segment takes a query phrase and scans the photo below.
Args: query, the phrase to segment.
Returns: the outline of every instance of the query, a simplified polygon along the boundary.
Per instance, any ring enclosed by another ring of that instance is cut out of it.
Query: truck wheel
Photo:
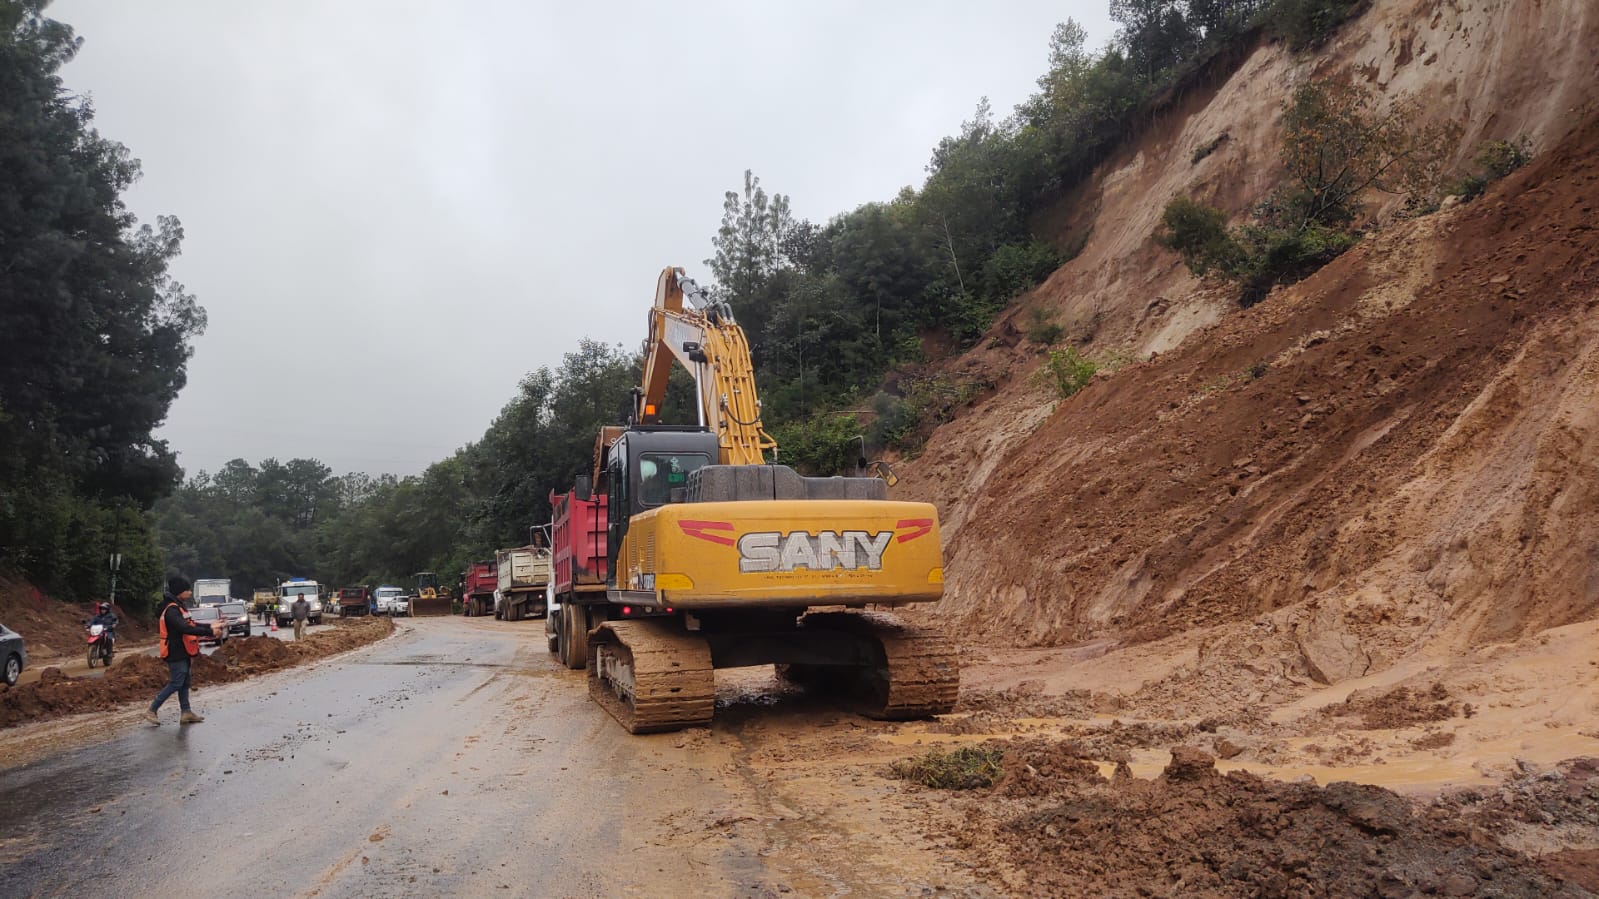
[[[514,622],[522,620],[521,605],[513,603],[507,607],[507,620]]]
[[[580,670],[587,667],[588,655],[586,616],[584,608],[576,605],[566,605],[562,610],[559,633],[559,655],[563,665],[572,670]]]

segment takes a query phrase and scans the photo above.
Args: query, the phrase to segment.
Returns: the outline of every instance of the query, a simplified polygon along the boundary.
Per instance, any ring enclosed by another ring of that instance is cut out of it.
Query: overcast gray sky
[[[69,90],[93,95],[98,129],[142,159],[144,178],[126,199],[141,221],[172,213],[184,223],[187,238],[174,270],[210,315],[163,435],[190,473],[234,459],[317,457],[336,470],[412,474],[480,436],[528,371],[558,362],[585,336],[632,348],[641,340],[658,270],[675,263],[703,281],[723,198],[751,167],[768,190],[790,195],[796,215],[818,221],[921,182],[934,143],[957,130],[984,94],[1003,115],[1035,89],[1055,23],[1075,17],[1097,47],[1111,34],[1104,1],[779,3],[287,2],[57,0],[48,14],[77,28],[85,46],[62,73]]]

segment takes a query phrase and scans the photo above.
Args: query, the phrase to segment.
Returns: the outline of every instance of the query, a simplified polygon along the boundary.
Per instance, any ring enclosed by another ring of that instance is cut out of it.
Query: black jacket
[[[167,637],[167,660],[181,660],[190,657],[182,639],[183,635],[210,636],[213,632],[209,626],[194,624],[185,619],[181,603],[169,594],[164,597],[162,615],[166,625]]]

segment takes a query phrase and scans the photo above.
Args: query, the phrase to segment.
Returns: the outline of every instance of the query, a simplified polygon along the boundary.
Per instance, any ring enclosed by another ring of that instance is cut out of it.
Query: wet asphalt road
[[[397,636],[336,659],[235,684],[196,691],[195,706],[208,721],[180,728],[175,698],[163,710],[163,727],[115,721],[110,739],[0,774],[0,896],[260,895],[265,896],[526,895],[531,896],[740,895],[760,879],[760,862],[732,845],[685,853],[659,841],[660,831],[691,811],[727,801],[715,773],[688,765],[663,774],[658,759],[673,735],[630,739],[587,696],[582,674],[561,669],[544,650],[541,621],[512,624],[485,619],[439,618],[406,622]]]

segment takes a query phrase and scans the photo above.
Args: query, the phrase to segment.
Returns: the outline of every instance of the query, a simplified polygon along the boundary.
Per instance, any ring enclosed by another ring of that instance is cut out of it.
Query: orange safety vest
[[[169,650],[168,633],[165,614],[165,608],[163,608],[159,623],[160,646],[159,651],[160,658],[168,659]],[[200,652],[199,636],[190,634],[182,635],[184,648],[190,657],[197,656]],[[187,609],[175,602],[168,605],[176,605],[185,621],[192,624],[192,619]]]

